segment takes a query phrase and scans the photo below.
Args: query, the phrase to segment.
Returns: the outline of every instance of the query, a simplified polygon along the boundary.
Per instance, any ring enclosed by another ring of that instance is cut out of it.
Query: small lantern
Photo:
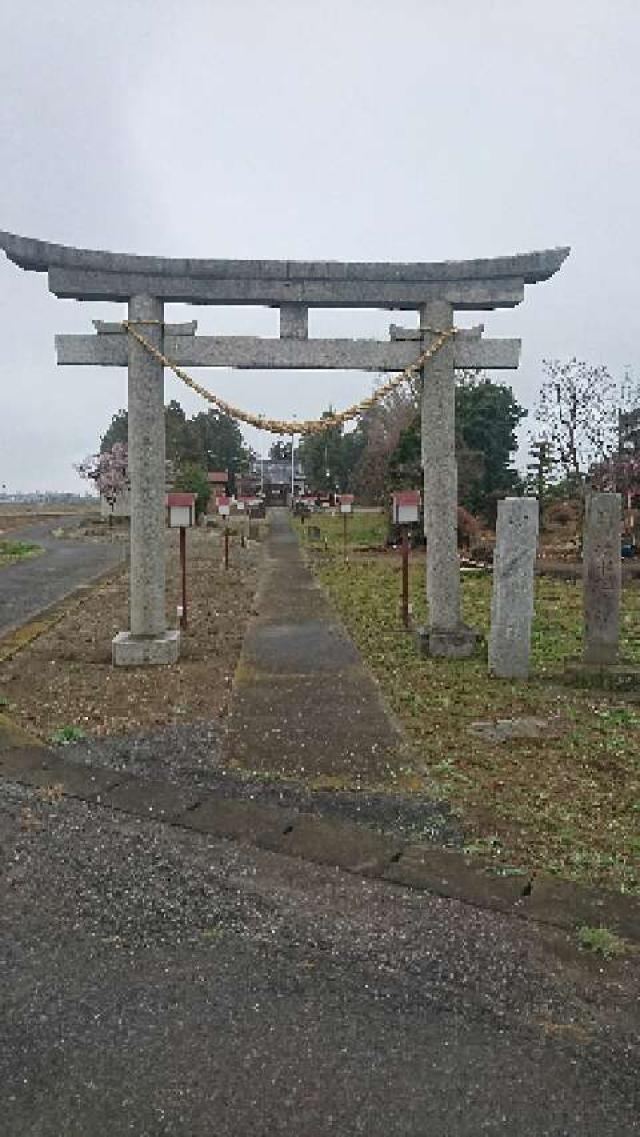
[[[393,514],[393,520],[396,525],[408,525],[418,523],[420,518],[420,509],[421,499],[420,492],[416,490],[395,491],[392,496]]]
[[[196,493],[169,493],[166,497],[168,527],[177,528],[193,527],[195,523],[196,506]]]
[[[354,495],[350,494],[342,494],[340,498],[340,512],[343,514],[351,514],[353,511]]]
[[[231,499],[226,496],[219,496],[217,499],[217,503],[218,513],[221,517],[226,518],[230,516],[230,509]]]

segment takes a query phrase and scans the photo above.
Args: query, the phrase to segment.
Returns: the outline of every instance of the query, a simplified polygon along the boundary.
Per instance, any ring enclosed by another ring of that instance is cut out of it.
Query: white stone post
[[[165,440],[163,368],[134,337],[128,336],[128,455],[131,509],[130,548],[130,631],[118,633],[113,642],[113,662],[117,665],[161,664],[176,662],[179,650],[179,632],[166,628],[165,578]],[[163,302],[151,296],[139,295],[130,298],[128,318],[148,341],[161,350],[163,345]]]
[[[452,658],[461,658],[471,655],[475,645],[475,633],[462,623],[460,611],[460,573],[457,543],[457,468],[455,449],[455,391],[454,342],[451,336],[422,370],[422,450],[424,473],[424,517],[427,546],[427,597],[429,608],[429,624],[420,634],[422,650],[427,654]],[[435,300],[421,306],[420,313],[423,346],[428,346],[436,337],[429,329],[441,331],[451,327],[453,322],[452,305],[445,301]]]
[[[617,493],[589,493],[586,498],[583,552],[583,614],[584,634],[583,659],[585,664],[606,665],[615,663],[618,653],[620,621],[621,567],[621,496]]]
[[[531,630],[534,607],[534,575],[537,546],[539,507],[536,498],[506,498],[498,503],[496,544],[493,568],[493,582],[491,624],[489,643],[489,673],[500,678],[528,678]]]

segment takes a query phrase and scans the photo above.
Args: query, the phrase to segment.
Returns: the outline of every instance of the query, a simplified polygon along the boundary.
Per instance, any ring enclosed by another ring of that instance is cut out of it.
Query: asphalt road
[[[51,531],[58,528],[75,528],[80,522],[80,518],[65,515],[58,518],[52,517],[45,522],[13,531],[8,535],[17,540],[32,541],[42,546],[46,552],[34,558],[16,562],[0,571],[0,636],[35,617],[80,587],[87,584],[122,561],[124,548],[118,543],[110,544],[103,541],[84,541],[52,537]]]
[[[29,790],[5,783],[0,788],[0,845],[5,873],[1,903],[0,1129],[12,1137],[115,1137],[130,1133],[140,1137],[258,1137],[366,1134],[370,1137],[476,1137],[480,1134],[619,1137],[640,1132],[638,1066],[638,961],[632,958],[606,965],[578,953],[567,936],[465,905],[389,886],[72,801],[47,802]]]

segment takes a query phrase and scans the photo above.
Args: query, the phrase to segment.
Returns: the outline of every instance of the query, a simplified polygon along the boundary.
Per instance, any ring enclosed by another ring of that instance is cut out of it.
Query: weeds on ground
[[[34,543],[15,540],[0,540],[0,568],[20,560],[36,556],[43,552],[42,547]]]
[[[567,686],[562,680],[566,662],[581,655],[582,591],[579,583],[542,577],[536,583],[536,610],[532,641],[532,677],[528,682],[490,679],[485,658],[448,661],[421,658],[411,636],[402,630],[399,617],[401,558],[347,563],[338,555],[312,557],[312,564],[412,742],[415,756],[412,779],[399,782],[396,771],[389,771],[389,790],[431,793],[448,800],[467,826],[470,842],[484,848],[492,840],[494,862],[546,872],[631,893],[640,893],[640,705],[627,693],[608,693]],[[487,638],[490,618],[491,579],[487,574],[463,575],[463,618]],[[640,663],[640,583],[631,581],[623,590],[621,655]],[[522,717],[540,718],[549,725],[536,737],[497,742],[473,733],[473,724]],[[415,554],[410,575],[410,596],[416,624],[426,621],[424,559]]]
[[[599,954],[608,959],[617,956],[623,955],[633,950],[633,946],[624,939],[605,927],[598,927],[583,925],[577,931],[577,937],[580,948]]]
[[[53,783],[49,785],[41,787],[36,790],[36,794],[41,800],[50,804],[57,803],[64,797],[64,787],[62,783]]]
[[[72,725],[68,725],[60,728],[52,733],[50,737],[51,742],[58,745],[67,745],[84,740],[86,735],[83,729]]]
[[[385,548],[388,525],[386,514],[382,511],[366,511],[346,515],[347,549],[369,548]],[[298,531],[300,539],[304,542],[308,542],[308,526],[319,528],[324,548],[329,552],[342,553],[344,542],[344,515],[325,513],[314,513],[305,518],[304,524],[294,517],[292,524]]]

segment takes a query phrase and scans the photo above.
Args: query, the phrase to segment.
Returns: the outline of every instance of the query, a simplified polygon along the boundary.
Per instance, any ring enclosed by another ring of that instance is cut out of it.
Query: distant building
[[[266,504],[286,504],[291,494],[292,473],[290,460],[274,459],[263,459],[255,456],[251,459],[249,471],[237,477],[238,493],[243,494],[263,493]],[[306,486],[303,470],[299,460],[294,458],[294,495],[299,496],[305,492]]]
[[[208,471],[207,478],[211,491],[207,509],[208,514],[217,512],[217,504],[219,498],[228,496],[229,488],[229,473],[227,469],[222,471]]]
[[[620,412],[619,417],[619,450],[621,454],[629,456],[640,456],[640,408],[635,409],[627,412]]]

